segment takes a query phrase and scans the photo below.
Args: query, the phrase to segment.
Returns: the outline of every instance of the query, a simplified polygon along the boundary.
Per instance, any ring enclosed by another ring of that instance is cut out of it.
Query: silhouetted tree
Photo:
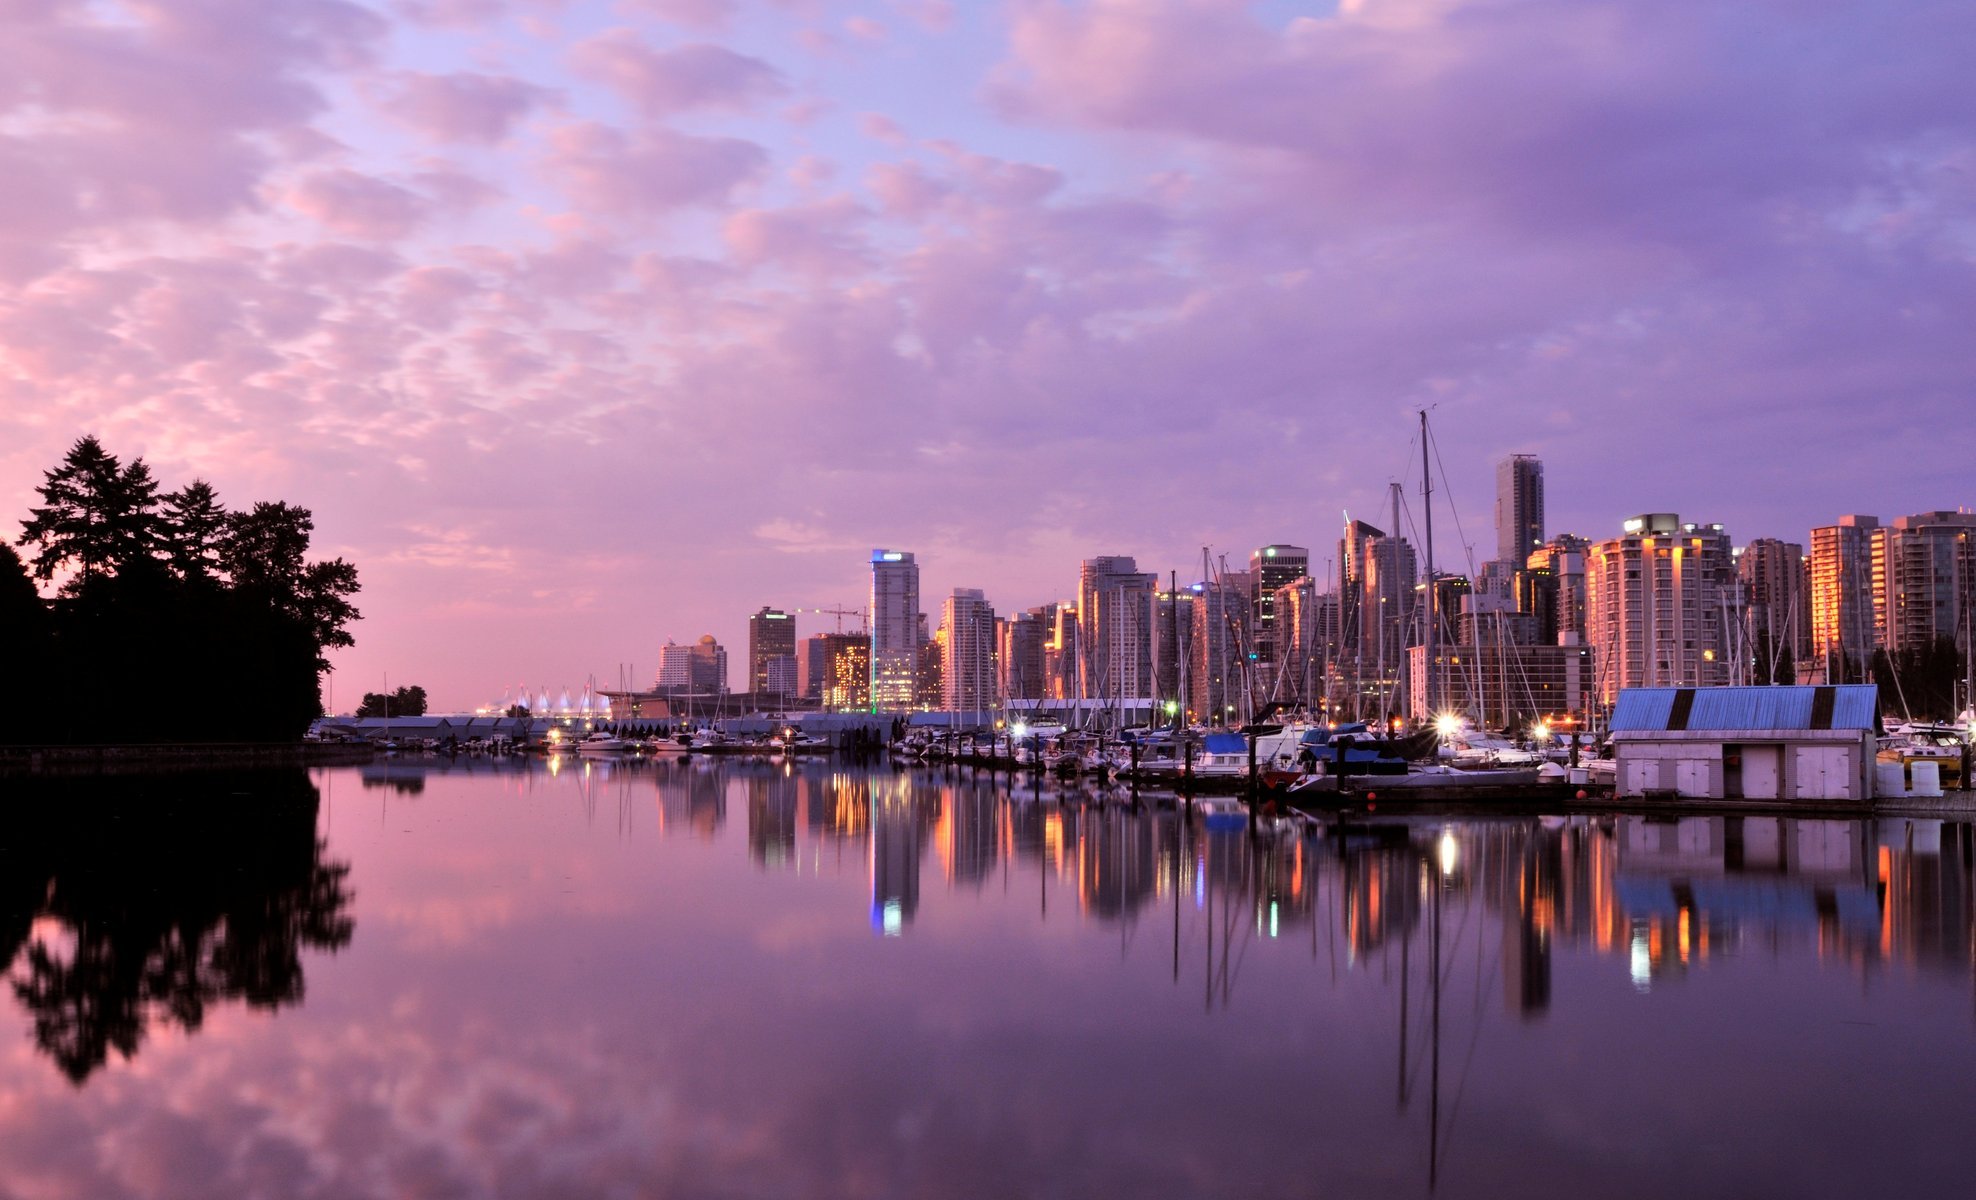
[[[31,509],[19,543],[39,547],[32,563],[34,577],[47,582],[65,568],[75,572],[64,586],[64,594],[73,594],[140,561],[149,559],[158,547],[160,527],[156,481],[141,457],[124,466],[104,449],[93,435],[77,440],[58,467],[48,472],[38,490],[44,505]]]
[[[356,713],[359,718],[410,716],[423,716],[427,710],[427,696],[421,685],[400,686],[391,693],[366,693]]]
[[[211,579],[221,571],[224,545],[229,525],[229,515],[219,502],[211,483],[196,479],[185,487],[164,496],[162,518],[167,562],[174,574],[183,579]]]

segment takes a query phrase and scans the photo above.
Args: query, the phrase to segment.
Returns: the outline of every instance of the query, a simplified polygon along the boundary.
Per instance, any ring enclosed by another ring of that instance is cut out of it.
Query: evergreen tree
[[[65,567],[75,572],[63,587],[63,595],[77,595],[94,583],[151,561],[161,539],[157,482],[141,457],[124,466],[92,435],[75,442],[59,467],[47,473],[38,491],[44,502],[24,524],[20,544],[39,547],[32,564],[34,578],[47,582]]]
[[[162,520],[168,565],[180,579],[212,579],[220,570],[229,517],[211,484],[204,480],[195,480],[183,488],[164,496]]]
[[[49,681],[52,631],[47,608],[35,587],[26,565],[12,545],[0,540],[0,742],[11,740],[26,742],[43,740],[42,715],[47,707],[35,701]]]
[[[310,510],[278,502],[260,502],[247,512],[230,516],[220,558],[236,592],[267,602],[278,611],[301,622],[316,643],[319,669],[328,670],[326,650],[354,644],[345,626],[360,615],[347,598],[358,591],[356,568],[340,559],[311,563],[305,561],[314,522]]]

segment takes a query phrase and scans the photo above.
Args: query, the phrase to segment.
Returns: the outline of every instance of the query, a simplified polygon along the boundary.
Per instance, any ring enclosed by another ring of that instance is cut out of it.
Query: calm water
[[[984,779],[746,762],[469,770],[396,762],[362,770],[0,786],[7,994],[0,1016],[0,1197],[392,1197],[1837,1196],[1970,1195],[1967,1131],[1976,1114],[1976,829],[1958,822],[1607,818],[1401,821],[1275,842],[1167,811],[999,789]]]

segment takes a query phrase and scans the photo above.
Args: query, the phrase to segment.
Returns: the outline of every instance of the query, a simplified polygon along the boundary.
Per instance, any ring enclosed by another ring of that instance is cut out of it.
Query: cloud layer
[[[0,15],[0,517],[17,519],[42,471],[82,432],[151,459],[168,481],[207,475],[233,504],[278,495],[315,508],[326,541],[365,569],[367,622],[340,664],[352,699],[387,670],[467,706],[522,680],[550,685],[656,666],[658,644],[711,631],[735,645],[753,608],[856,602],[863,545],[904,544],[926,562],[925,594],[979,585],[1005,610],[1066,593],[1080,556],[1123,551],[1160,570],[1279,539],[1327,548],[1344,510],[1380,507],[1389,478],[1410,478],[1409,410],[1432,405],[1462,533],[1487,551],[1491,460],[1513,450],[1546,457],[1553,526],[1603,536],[1631,511],[1675,509],[1749,536],[1792,537],[1847,510],[1893,514],[1962,504],[1976,229],[1976,129],[1958,50],[1976,35],[1967,4],[1759,1],[1720,11],[1609,0],[1353,0],[1332,11],[1215,0],[1015,0],[1006,6],[493,0],[413,3],[15,0]]]

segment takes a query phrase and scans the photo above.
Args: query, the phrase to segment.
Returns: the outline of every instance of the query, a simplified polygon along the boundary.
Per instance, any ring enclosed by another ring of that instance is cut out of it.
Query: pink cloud
[[[813,204],[775,210],[754,209],[741,211],[729,217],[723,228],[724,238],[738,261],[748,266],[777,265],[810,276],[824,277],[860,271],[871,261],[869,252],[857,230],[870,214],[847,197],[836,197]]]
[[[591,121],[564,126],[552,135],[549,165],[560,175],[573,198],[590,209],[622,216],[725,201],[741,184],[759,177],[767,166],[767,154],[752,142],[730,138],[699,137],[656,128],[629,134]]]
[[[579,44],[569,54],[571,66],[583,75],[600,79],[643,113],[653,116],[664,116],[695,109],[714,108],[738,109],[782,94],[788,90],[779,72],[765,62],[712,44],[694,43],[663,51],[653,49],[633,30],[617,27]]]
[[[902,146],[910,143],[910,137],[897,122],[885,114],[874,112],[867,112],[860,115],[859,122],[860,131],[869,138],[892,146]]]
[[[649,13],[678,25],[706,32],[717,32],[726,28],[731,20],[737,7],[735,0],[620,0],[619,7],[624,11]]]
[[[365,240],[387,241],[410,236],[428,216],[429,205],[419,195],[401,186],[345,168],[337,168],[310,173],[289,193],[288,200],[293,207],[340,234]]]
[[[548,90],[514,78],[469,72],[442,74],[406,72],[395,77],[380,108],[393,119],[435,140],[491,145],[507,138],[520,121],[552,94]]]

